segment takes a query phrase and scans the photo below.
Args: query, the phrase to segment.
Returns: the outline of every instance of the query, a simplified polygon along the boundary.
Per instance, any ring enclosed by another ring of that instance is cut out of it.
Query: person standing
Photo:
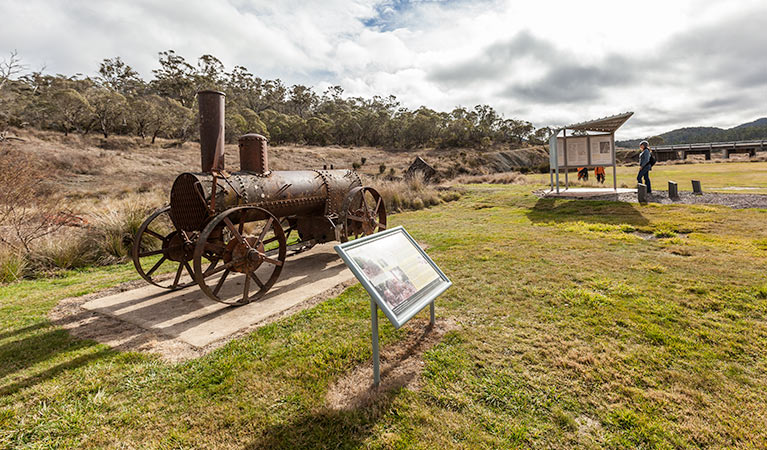
[[[595,176],[598,182],[604,184],[605,180],[605,170],[603,166],[598,166],[594,169],[595,175]]]
[[[640,146],[641,150],[639,160],[640,169],[637,176],[637,183],[642,183],[643,181],[647,188],[648,195],[652,192],[651,188],[651,184],[649,176],[649,171],[651,171],[654,160],[647,141],[641,141]]]

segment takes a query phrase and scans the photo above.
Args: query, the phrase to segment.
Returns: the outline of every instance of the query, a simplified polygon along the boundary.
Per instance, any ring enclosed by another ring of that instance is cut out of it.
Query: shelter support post
[[[617,191],[617,168],[616,157],[615,140],[614,133],[611,133],[611,141],[612,153],[613,157],[612,159],[613,177],[614,191],[618,192]]]
[[[550,191],[554,191],[554,171],[552,170],[550,170]]]
[[[566,129],[563,129],[563,150],[564,154],[565,172],[565,190],[569,190],[569,168],[567,150],[567,142]]]
[[[559,186],[559,159],[558,155],[560,150],[558,145],[556,146],[555,165],[555,175],[556,189],[557,195],[560,191]],[[558,131],[557,134],[558,136]]]

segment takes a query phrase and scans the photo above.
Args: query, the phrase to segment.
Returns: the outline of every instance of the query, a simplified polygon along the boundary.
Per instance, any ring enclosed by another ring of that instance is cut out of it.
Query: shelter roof
[[[593,120],[583,122],[570,125],[564,128],[569,130],[602,132],[613,133],[625,123],[633,114],[633,112],[627,112],[615,115]]]

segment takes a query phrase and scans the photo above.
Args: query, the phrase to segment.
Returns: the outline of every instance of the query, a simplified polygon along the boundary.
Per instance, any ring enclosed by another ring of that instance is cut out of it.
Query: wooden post
[[[700,180],[691,180],[692,182],[693,193],[697,195],[702,195],[702,189]]]
[[[645,184],[639,183],[637,186],[638,202],[641,204],[646,204],[647,202],[647,187]]]
[[[678,199],[679,195],[678,194],[678,186],[676,182],[672,181],[668,181],[668,195],[670,199]]]

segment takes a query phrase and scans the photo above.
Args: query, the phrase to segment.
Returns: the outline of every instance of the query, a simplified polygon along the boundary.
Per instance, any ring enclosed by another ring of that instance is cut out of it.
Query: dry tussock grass
[[[479,175],[465,175],[457,177],[451,181],[451,184],[528,184],[528,180],[526,176],[518,172],[503,172],[501,173]]]
[[[389,213],[407,210],[418,210],[458,199],[461,195],[460,191],[440,188],[425,181],[421,173],[405,179],[365,179],[364,183],[372,186],[380,193],[384,200]]]
[[[47,274],[56,270],[81,268],[94,265],[103,265],[123,262],[129,258],[134,236],[144,219],[155,209],[163,204],[159,195],[133,195],[121,200],[109,199],[94,205],[91,211],[81,216],[82,222],[71,226],[67,226],[34,242],[27,252],[5,246],[0,247],[0,282],[8,282],[17,280],[25,276],[37,276]]]

